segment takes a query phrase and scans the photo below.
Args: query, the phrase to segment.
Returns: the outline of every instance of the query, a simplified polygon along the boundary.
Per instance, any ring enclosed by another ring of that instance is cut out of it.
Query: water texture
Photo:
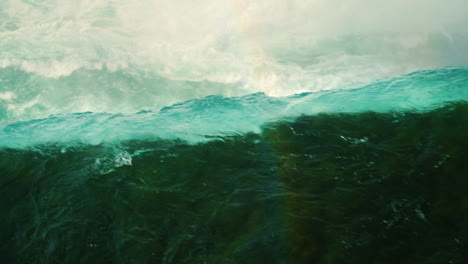
[[[468,184],[466,159],[468,124],[468,5],[465,0],[370,1],[318,0],[200,0],[139,0],[129,1],[107,0],[5,0],[0,3],[0,216],[0,263],[466,263],[468,256]]]

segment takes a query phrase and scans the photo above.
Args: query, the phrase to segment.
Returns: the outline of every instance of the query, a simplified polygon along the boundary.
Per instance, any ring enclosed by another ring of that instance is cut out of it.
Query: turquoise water
[[[466,174],[468,75],[468,4],[464,1],[399,1],[375,3],[367,0],[299,1],[212,1],[113,1],[6,0],[0,3],[0,210],[0,262],[4,263],[465,263],[468,256],[468,203]]]
[[[167,106],[157,111],[145,110],[134,113],[99,113],[92,112],[52,114],[44,118],[21,121],[8,117],[9,110],[5,110],[4,120],[0,125],[0,147],[24,148],[32,145],[54,143],[81,143],[94,144],[110,143],[134,139],[142,140],[155,138],[164,139],[180,139],[196,143],[220,137],[260,131],[263,124],[278,120],[290,120],[302,115],[311,115],[321,113],[353,113],[367,111],[385,112],[394,111],[411,111],[422,112],[442,106],[448,102],[468,100],[468,67],[453,67],[434,70],[421,71],[383,81],[376,82],[359,88],[305,93],[284,97],[272,97],[262,93],[258,93],[235,97],[225,97],[221,95],[213,95],[198,99],[194,99]]]

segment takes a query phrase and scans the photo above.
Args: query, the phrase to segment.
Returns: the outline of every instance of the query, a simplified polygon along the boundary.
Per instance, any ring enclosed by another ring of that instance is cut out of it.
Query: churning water
[[[319,0],[199,0],[134,0],[130,1],[108,0],[5,0],[0,3],[0,234],[0,262],[7,263],[460,263],[466,262],[468,237],[467,168],[465,164],[468,128],[468,1],[460,0],[369,1]]]

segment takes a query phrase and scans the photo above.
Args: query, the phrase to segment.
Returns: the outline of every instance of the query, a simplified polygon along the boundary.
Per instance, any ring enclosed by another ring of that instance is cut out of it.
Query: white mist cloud
[[[138,80],[150,76],[160,76],[170,80],[209,81],[223,84],[239,84],[231,89],[215,90],[201,86],[196,92],[186,88],[154,86],[150,100],[166,103],[219,93],[229,96],[258,92],[279,96],[312,91],[351,88],[384,78],[422,69],[468,64],[468,0],[395,0],[391,1],[375,0],[166,0],[53,0],[31,1],[5,0],[0,3],[0,68],[15,67],[42,77],[58,79],[68,76],[81,69],[96,71],[127,71]],[[33,87],[47,98],[52,109],[63,104],[63,97],[49,96],[69,87]],[[75,85],[80,92],[75,98],[87,98],[91,85],[83,80],[81,85],[78,80]],[[76,101],[67,105],[81,105],[69,110],[96,110],[98,106],[90,104],[89,108],[82,109],[83,103]],[[135,110],[144,106],[137,104],[119,108]],[[98,110],[110,111],[115,108],[100,105]],[[148,88],[134,87],[149,96]],[[4,90],[15,93],[15,86]],[[107,98],[95,98],[101,103]]]

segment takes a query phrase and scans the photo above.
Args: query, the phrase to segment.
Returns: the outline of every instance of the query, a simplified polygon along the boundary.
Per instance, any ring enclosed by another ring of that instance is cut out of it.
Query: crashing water
[[[464,263],[468,257],[467,194],[465,158],[468,108],[468,2],[431,0],[376,2],[365,0],[351,1],[297,0],[221,1],[155,0],[115,1],[4,0],[0,5],[0,210],[3,217],[0,221],[0,262],[5,263],[403,263]]]
[[[198,142],[214,138],[251,132],[260,132],[263,124],[277,120],[291,119],[306,114],[374,111],[378,112],[399,111],[425,111],[442,106],[448,102],[468,100],[468,68],[456,67],[416,72],[405,76],[374,83],[363,87],[353,89],[325,91],[299,94],[286,97],[270,97],[261,92],[239,97],[225,97],[218,94],[182,102],[162,108],[158,111],[141,111],[131,114],[115,113],[117,114],[87,112],[66,114],[62,113],[50,115],[46,118],[23,121],[11,120],[0,123],[0,147],[22,148],[36,144],[76,142],[94,144],[118,142],[123,140],[160,138],[165,139],[181,139],[191,142]]]
[[[2,81],[0,88],[0,120],[44,118],[51,114],[85,112],[132,113],[144,110],[156,111],[163,107],[191,99],[199,99],[211,95],[234,97],[262,92],[269,96],[281,97],[316,91],[357,88],[385,78],[394,78],[403,74],[448,66],[466,66],[468,59],[468,31],[465,25],[468,8],[465,0],[453,1],[448,5],[441,1],[397,1],[376,4],[363,0],[351,3],[340,0],[292,1],[220,1],[206,0],[196,3],[180,0],[170,2],[141,0],[124,3],[112,0],[92,1],[31,1],[9,0],[0,4],[0,77]]]

